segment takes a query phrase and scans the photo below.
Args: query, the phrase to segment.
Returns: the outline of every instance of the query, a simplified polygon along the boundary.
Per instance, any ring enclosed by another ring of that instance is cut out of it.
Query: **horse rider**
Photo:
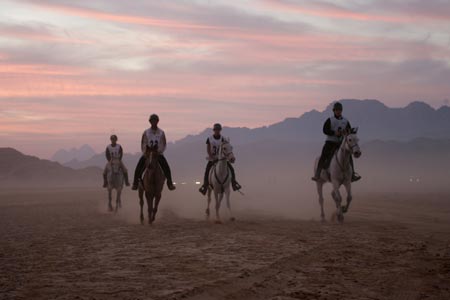
[[[152,148],[156,148],[159,154],[158,158],[159,158],[158,162],[162,169],[164,174],[167,179],[167,185],[170,190],[175,190],[176,188],[173,183],[171,173],[170,167],[166,159],[163,154],[166,148],[167,143],[165,134],[163,130],[158,127],[159,119],[159,115],[153,114],[149,117],[149,121],[152,126],[143,132],[141,143],[142,155],[138,163],[135,171],[133,183],[132,190],[138,190],[138,183],[145,169],[146,158],[145,155],[148,147]]]
[[[107,186],[107,173],[111,168],[111,163],[113,159],[118,159],[120,163],[120,167],[124,173],[124,177],[126,186],[130,186],[129,180],[128,177],[128,171],[122,161],[123,153],[123,149],[121,145],[117,143],[118,138],[117,135],[111,135],[110,139],[111,143],[111,144],[106,147],[105,154],[107,161],[108,161],[104,169],[103,176],[104,181],[103,186],[105,189]]]
[[[327,136],[325,144],[323,147],[320,159],[319,160],[315,175],[312,180],[316,181],[320,180],[320,176],[321,172],[324,168],[327,168],[326,164],[330,162],[332,157],[336,150],[338,150],[340,146],[345,132],[349,132],[351,128],[350,122],[342,116],[343,107],[341,103],[335,101],[333,108],[334,115],[326,120],[323,127],[323,133]],[[354,165],[352,157],[351,157],[350,161],[352,169],[352,177],[351,181],[354,182],[360,180],[361,176],[357,174],[354,170]]]
[[[205,173],[204,174],[204,181],[202,185],[199,190],[204,196],[208,190],[209,182],[209,174],[211,169],[218,160],[219,152],[221,145],[224,140],[221,134],[222,128],[221,124],[217,123],[213,127],[213,135],[207,138],[206,142],[207,146],[207,152],[209,160],[207,164]],[[232,187],[234,191],[238,190],[242,188],[236,180],[235,171],[231,163],[229,162],[227,163],[231,173],[231,177]]]

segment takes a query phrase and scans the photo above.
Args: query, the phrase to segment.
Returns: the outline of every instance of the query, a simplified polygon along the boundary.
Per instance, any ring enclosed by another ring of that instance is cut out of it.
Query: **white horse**
[[[232,214],[231,208],[230,197],[231,172],[228,166],[228,161],[234,164],[235,158],[233,152],[233,148],[230,143],[228,139],[223,139],[218,154],[218,159],[214,166],[211,169],[209,175],[209,182],[210,184],[208,188],[206,216],[209,220],[210,213],[210,209],[211,195],[213,191],[216,203],[216,223],[220,224],[222,223],[219,212],[222,200],[225,194],[228,209],[231,221],[234,221],[235,219]]]
[[[109,165],[107,172],[107,179],[108,201],[109,199],[108,206],[108,210],[113,212],[112,199],[112,190],[116,188],[116,204],[115,211],[116,213],[121,206],[121,195],[124,183],[124,176],[120,161],[117,159],[112,159]]]
[[[325,216],[323,204],[324,200],[323,195],[323,185],[327,182],[331,182],[333,186],[332,195],[336,205],[336,210],[335,214],[337,217],[339,222],[342,223],[344,219],[344,215],[348,210],[352,199],[351,180],[353,172],[350,161],[352,154],[356,158],[360,157],[362,153],[358,144],[359,140],[357,136],[357,129],[352,129],[349,133],[345,135],[339,149],[334,153],[328,170],[322,170],[320,178],[316,183],[319,197],[319,201],[321,209],[321,219],[323,223],[325,220]],[[344,185],[347,193],[347,202],[345,206],[341,206],[342,198],[339,190],[341,185]],[[316,159],[315,163],[314,172],[317,168],[319,159]]]

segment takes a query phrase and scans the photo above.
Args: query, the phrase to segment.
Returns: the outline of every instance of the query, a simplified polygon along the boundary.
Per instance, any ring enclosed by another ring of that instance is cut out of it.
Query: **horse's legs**
[[[153,220],[153,215],[152,217],[153,211],[153,200],[154,196],[153,193],[147,193],[146,191],[146,196],[148,208],[148,220],[149,224],[152,224]]]
[[[108,211],[113,211],[112,202],[112,189],[108,188]]]
[[[216,191],[214,192],[216,203],[216,223],[221,224],[219,223],[223,223],[221,221],[219,212],[222,199],[223,199],[223,192],[222,194],[218,194]]]
[[[316,182],[317,190],[319,197],[319,201],[321,212],[321,221],[324,222],[325,222],[324,204],[323,191],[323,183],[321,182]]]
[[[341,206],[342,200],[342,198],[339,189],[340,184],[336,182],[332,182],[333,186],[332,196],[335,201],[336,207],[336,214],[339,222],[342,223],[343,221],[342,204]]]
[[[154,197],[155,201],[153,211],[152,217],[152,221],[155,221],[157,210],[158,212],[158,207],[162,196],[163,195],[159,194]]]
[[[347,194],[347,202],[343,209],[343,211],[344,213],[348,211],[350,204],[352,200],[352,194],[351,183],[349,180],[349,182],[344,184]]]
[[[140,202],[139,200],[140,208],[140,220],[142,225],[144,221],[144,217],[143,210],[144,202],[143,198],[144,196],[144,192],[141,190],[139,190],[139,196]]]
[[[117,213],[119,208],[121,207],[121,195],[122,189],[118,188],[120,189],[117,189],[116,196],[116,205],[115,212]]]
[[[231,207],[230,196],[230,189],[228,188],[225,192],[226,202],[229,213],[230,219],[231,221],[235,221],[235,219],[232,213]]]
[[[206,215],[206,219],[209,220],[210,214],[210,210],[211,196],[212,192],[211,188],[208,188],[207,195],[207,202]]]

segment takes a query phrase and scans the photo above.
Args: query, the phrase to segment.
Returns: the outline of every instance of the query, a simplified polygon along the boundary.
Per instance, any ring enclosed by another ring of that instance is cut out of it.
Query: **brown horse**
[[[162,196],[162,192],[164,185],[166,179],[162,170],[158,162],[159,153],[156,149],[147,147],[146,157],[147,157],[146,163],[146,167],[143,180],[139,185],[139,190],[138,190],[140,201],[140,216],[141,224],[145,223],[144,222],[144,217],[143,210],[144,202],[143,198],[145,192],[148,208],[148,221],[151,225],[155,220],[156,215],[158,208],[158,206]]]

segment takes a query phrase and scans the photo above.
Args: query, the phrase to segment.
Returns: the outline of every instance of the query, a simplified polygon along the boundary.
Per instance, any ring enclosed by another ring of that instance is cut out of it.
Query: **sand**
[[[253,210],[237,205],[237,221],[218,225],[203,220],[204,201],[184,198],[163,206],[153,226],[139,224],[137,195],[128,191],[123,196],[123,208],[118,214],[108,213],[106,207],[105,192],[99,189],[5,190],[0,192],[0,299],[284,299],[450,299],[450,195],[358,194],[343,225],[318,222],[319,209],[316,202],[312,202],[310,211],[302,212],[297,219],[292,208],[287,215]],[[177,205],[187,207],[185,211],[172,209]],[[246,200],[235,196],[234,203]]]

